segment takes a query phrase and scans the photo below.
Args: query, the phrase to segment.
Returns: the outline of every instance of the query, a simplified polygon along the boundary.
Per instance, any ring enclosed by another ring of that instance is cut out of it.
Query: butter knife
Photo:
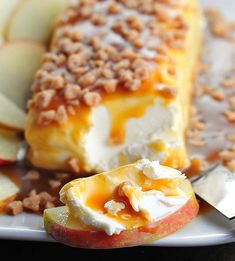
[[[200,176],[194,177],[190,180],[192,183],[194,191],[198,196],[207,202],[213,207],[220,212],[229,219],[235,218],[235,174],[230,171],[225,167],[221,165],[215,165],[201,174]]]

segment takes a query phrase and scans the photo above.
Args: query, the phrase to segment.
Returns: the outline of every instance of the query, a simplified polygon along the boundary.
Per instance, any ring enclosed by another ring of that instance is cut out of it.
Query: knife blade
[[[198,196],[207,202],[213,207],[229,219],[235,218],[235,206],[234,202],[235,198],[235,174],[230,171],[225,167],[221,165],[216,165],[201,174],[201,175],[191,179],[194,191]]]

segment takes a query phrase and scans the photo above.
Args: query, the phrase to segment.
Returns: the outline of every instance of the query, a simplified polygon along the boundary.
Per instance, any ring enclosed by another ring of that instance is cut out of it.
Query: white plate
[[[196,217],[196,218],[181,230],[171,235],[149,245],[152,246],[203,246],[227,243],[235,241],[235,221],[230,221],[225,218],[220,213],[213,211],[206,215]],[[0,238],[11,239],[24,240],[53,241],[46,233],[43,228],[43,221],[42,217],[36,215],[24,213],[15,217],[7,216],[0,216]],[[233,19],[235,10],[235,0],[201,0],[202,5],[215,5],[219,7],[227,17]]]

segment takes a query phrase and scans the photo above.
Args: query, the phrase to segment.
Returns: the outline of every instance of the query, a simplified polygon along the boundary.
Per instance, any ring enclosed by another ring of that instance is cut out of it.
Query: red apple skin
[[[4,166],[13,164],[16,162],[14,161],[2,159],[0,159],[0,166]]]
[[[172,233],[178,230],[193,219],[197,215],[199,207],[197,200],[193,194],[186,204],[181,208],[177,211],[165,218],[157,222],[144,226],[130,230],[122,231],[119,235],[115,235],[109,236],[105,232],[101,231],[87,231],[76,229],[72,229],[67,227],[60,224],[55,224],[50,218],[46,217],[46,213],[44,212],[45,227],[48,233],[57,241],[64,244],[74,247],[100,249],[120,248],[140,245],[148,243],[155,241]]]

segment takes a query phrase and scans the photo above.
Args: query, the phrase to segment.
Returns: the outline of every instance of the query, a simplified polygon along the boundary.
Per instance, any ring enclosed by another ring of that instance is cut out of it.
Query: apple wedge
[[[13,13],[11,18],[9,18],[8,24],[5,33],[5,38],[8,40],[24,39],[36,41],[40,43],[47,44],[50,38],[55,20],[63,11],[67,4],[67,0],[23,0],[17,7]]]
[[[17,130],[24,130],[25,120],[26,115],[24,111],[17,106],[10,100],[2,94],[0,92],[0,105],[1,103],[0,110],[0,124],[5,127]]]
[[[57,241],[64,244],[75,247],[87,248],[102,249],[117,248],[128,247],[145,244],[162,238],[176,231],[192,220],[191,219],[197,215],[198,211],[198,204],[189,181],[186,180],[181,183],[181,189],[185,192],[189,199],[180,209],[159,221],[152,223],[148,225],[122,231],[121,233],[110,236],[103,231],[92,230],[84,229],[83,225],[70,217],[66,206],[48,209],[44,211],[44,225],[47,232]]]
[[[11,164],[17,161],[18,154],[23,145],[23,141],[18,136],[18,134],[13,131],[0,128],[0,166],[5,165]]]
[[[3,211],[4,211],[4,209],[10,202],[14,200],[16,196],[19,191],[19,189],[13,181],[8,177],[6,175],[0,174],[0,212]]]
[[[2,45],[0,48],[0,92],[10,99],[14,103],[22,109],[25,110],[26,106],[27,99],[30,94],[30,86],[33,80],[34,75],[36,71],[40,66],[41,62],[41,57],[45,50],[44,46],[40,44],[30,41],[12,41]],[[10,120],[17,121],[19,120],[15,117]]]
[[[1,0],[0,3],[0,32],[2,33],[5,29],[5,27],[7,23],[9,17],[11,17],[11,15],[14,10],[19,2],[19,0]]]

